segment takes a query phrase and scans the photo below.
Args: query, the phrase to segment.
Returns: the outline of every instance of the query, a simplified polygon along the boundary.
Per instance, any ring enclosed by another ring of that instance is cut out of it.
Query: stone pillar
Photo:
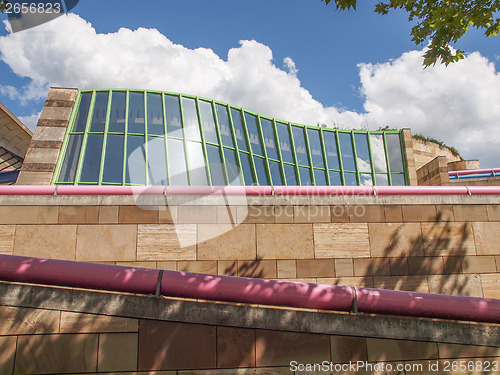
[[[422,167],[417,170],[418,185],[429,186],[449,186],[450,182],[448,172],[448,167],[447,158],[443,156],[439,156],[434,159]]]
[[[406,155],[406,167],[408,172],[409,180],[409,185],[414,186],[418,185],[417,180],[416,166],[415,161],[413,149],[413,139],[411,134],[411,130],[407,128],[402,130],[403,134],[404,151]]]
[[[51,88],[41,114],[31,142],[25,157],[24,162],[16,185],[50,185],[51,181],[66,132],[78,92],[78,89],[59,88]]]

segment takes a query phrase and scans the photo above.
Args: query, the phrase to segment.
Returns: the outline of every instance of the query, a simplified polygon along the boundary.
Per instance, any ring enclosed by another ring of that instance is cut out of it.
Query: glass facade
[[[133,90],[96,90],[80,92],[71,119],[53,180],[55,184],[132,185],[168,185],[172,186],[237,185],[406,185],[407,179],[400,131],[351,131],[300,125],[270,118],[218,101],[186,95],[162,92]]]

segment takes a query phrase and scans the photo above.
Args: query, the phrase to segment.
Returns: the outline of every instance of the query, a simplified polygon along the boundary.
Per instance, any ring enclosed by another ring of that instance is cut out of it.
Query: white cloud
[[[21,116],[17,118],[29,129],[30,129],[33,133],[37,125],[41,113],[42,112],[27,116]]]

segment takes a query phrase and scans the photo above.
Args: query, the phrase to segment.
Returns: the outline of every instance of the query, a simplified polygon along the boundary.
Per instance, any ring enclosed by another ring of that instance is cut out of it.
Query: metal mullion
[[[258,180],[256,169],[254,161],[254,157],[252,147],[252,145],[250,141],[246,122],[245,114],[245,110],[241,109],[239,111],[241,115],[242,124],[243,130],[244,135],[250,157],[250,165],[252,174],[255,182],[259,183]]]
[[[79,110],[81,98],[81,92],[79,91],[76,98],[74,107],[71,115],[61,148],[61,150],[65,150],[59,153],[57,162],[56,167],[52,176],[51,184],[55,184],[58,183],[62,166],[62,164],[66,155],[71,131],[70,132],[70,127],[74,125],[75,118]]]
[[[335,138],[337,149],[337,154],[339,162],[340,173],[341,181],[342,186],[345,186],[344,168],[343,166],[342,153],[340,143],[339,131],[337,130],[335,130]]]
[[[199,127],[202,145],[202,149],[204,156],[206,172],[207,172],[208,182],[209,186],[213,186],[210,168],[208,160],[208,156],[206,148],[206,143],[204,135],[204,132],[201,113],[199,104],[199,100],[196,96],[195,101]]]
[[[144,110],[144,138],[145,144],[144,142],[145,163],[145,171],[144,171],[146,175],[146,186],[149,186],[149,173],[148,168],[149,170],[148,153],[148,132],[147,119],[148,115],[147,108],[147,98],[148,94],[145,90],[143,94]]]
[[[86,148],[88,136],[89,131],[92,120],[95,102],[97,96],[95,91],[93,91],[91,100],[89,108],[89,111],[85,128],[83,141],[82,142],[81,150],[76,171],[74,184],[76,185],[79,184],[79,179],[80,181],[81,174],[83,167],[83,162],[85,155],[87,151]]]
[[[278,134],[276,120],[273,118],[272,122],[273,130],[275,137],[275,144],[277,151],[279,162],[280,173],[282,177],[282,183],[284,182],[285,187],[287,185],[286,176],[284,168],[284,163],[283,158],[281,152],[280,140]]]
[[[319,130],[320,137],[320,141],[325,168],[326,182],[328,186],[331,186],[331,182],[330,181],[328,164],[327,159],[327,152],[326,147],[324,141],[323,132],[323,128],[320,127]]]
[[[101,158],[100,168],[98,181],[98,185],[101,185],[102,183],[103,172],[104,168],[105,154],[107,143],[107,137],[109,125],[110,112],[111,108],[112,100],[112,96],[113,90],[109,90],[108,93],[108,102],[106,118],[105,123],[105,127],[103,135],[103,140]]]
[[[404,142],[404,140],[402,136],[402,131],[399,131],[398,136],[399,134],[400,147],[402,160],[403,166],[403,171],[405,179],[405,185],[409,185],[409,174],[407,166],[406,153],[406,146]]]
[[[316,186],[316,183],[314,173],[314,165],[312,157],[311,150],[309,142],[308,133],[305,127],[301,130],[303,130],[306,148],[307,155],[309,160],[310,169],[311,183],[312,186]]]
[[[120,185],[125,185],[126,179],[127,164],[126,163],[127,157],[128,133],[128,129],[129,107],[129,90],[126,90],[126,100],[125,117],[124,138],[124,144],[123,163],[122,180],[122,184]]]
[[[183,138],[182,139],[184,147],[184,155],[185,159],[186,173],[188,180],[188,186],[191,186],[191,174],[189,170],[189,159],[187,149],[187,143],[185,129],[185,124],[183,107],[182,98],[183,98],[182,94],[178,94],[179,106],[180,106],[181,122]]]
[[[295,145],[293,133],[292,128],[292,126],[290,122],[287,123],[288,126],[288,130],[290,138],[292,156],[294,160],[296,176],[298,186],[302,186],[300,175],[298,160],[297,158]]]
[[[357,181],[357,185],[359,186],[361,181],[359,169],[357,161],[357,156],[355,138],[355,134],[353,129],[350,133],[351,133],[351,141],[353,152],[353,156],[355,167],[355,172]]]
[[[257,114],[256,117],[258,121],[257,128],[258,134],[261,144],[261,148],[263,153],[264,161],[265,172],[269,183],[270,181],[272,186],[273,184],[269,163],[269,159],[267,155],[267,147],[265,143],[265,138],[264,138],[260,115]]]
[[[372,175],[372,185],[375,186],[376,186],[376,176],[375,167],[374,163],[373,158],[371,147],[370,134],[368,131],[366,135],[367,141],[369,156],[369,158],[371,167]]]
[[[383,135],[384,150],[386,157],[386,164],[387,168],[388,182],[389,186],[392,186],[392,181],[390,165],[389,156],[388,150],[386,137],[386,133],[381,134]]]
[[[222,143],[222,138],[220,132],[219,124],[218,119],[216,108],[216,106],[213,100],[212,100],[211,104],[213,115],[215,122],[215,129],[217,137],[219,144],[219,151],[221,158],[223,174],[227,185],[229,185],[230,184],[228,175],[227,174],[225,159],[224,151],[224,147]]]
[[[231,108],[230,106],[226,104],[225,107],[226,107],[229,119],[229,124],[232,140],[233,138],[233,144],[235,148],[236,158],[240,172],[239,175],[242,180],[242,186],[246,185],[244,177],[244,173],[242,171],[243,169],[240,156],[240,152],[238,144],[238,141],[235,134],[234,125],[232,117]]]
[[[166,175],[167,178],[166,185],[170,185],[170,171],[169,164],[168,147],[167,126],[166,116],[165,97],[165,93],[161,92],[162,102],[162,109],[164,125],[164,138],[165,148],[166,168],[167,168]]]

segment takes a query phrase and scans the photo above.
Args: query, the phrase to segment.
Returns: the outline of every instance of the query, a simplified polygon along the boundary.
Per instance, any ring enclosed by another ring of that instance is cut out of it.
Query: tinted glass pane
[[[149,139],[147,144],[148,158],[148,170],[149,178],[148,185],[168,185],[167,176],[167,165],[165,145],[165,141],[164,137],[155,137]]]
[[[82,172],[80,178],[80,182],[93,182],[98,183],[99,178],[102,150],[103,139],[103,135],[97,134],[89,134],[87,140],[85,155],[83,161]]]
[[[97,92],[94,107],[91,125],[90,130],[92,132],[104,132],[106,119],[107,115],[108,101],[108,96],[109,96],[108,92]]]
[[[205,141],[210,143],[219,144],[217,137],[215,123],[211,103],[203,101],[199,101],[201,118],[202,118],[202,124],[204,133]]]
[[[360,185],[365,186],[371,186],[373,185],[372,178],[371,174],[363,173],[361,173],[360,176]]]
[[[392,184],[394,186],[404,186],[405,184],[405,179],[404,174],[391,174]]]
[[[356,151],[357,159],[357,164],[359,171],[364,172],[371,172],[371,167],[370,156],[367,139],[367,134],[355,134]]]
[[[254,185],[254,180],[252,175],[252,171],[250,161],[250,155],[244,153],[240,153],[240,158],[242,166],[242,170],[245,181],[245,185],[249,186],[250,185]]]
[[[272,183],[274,185],[283,185],[283,182],[281,176],[280,168],[280,164],[277,162],[273,161],[269,161],[270,173],[271,173]]]
[[[262,152],[261,144],[258,131],[257,118],[256,116],[246,113],[245,114],[245,118],[247,126],[249,138],[253,153],[257,155],[263,155],[263,150]]]
[[[295,172],[295,167],[292,165],[285,164],[284,167],[286,179],[286,184],[289,186],[293,186],[297,185],[297,182]]]
[[[147,114],[148,112],[147,124],[148,134],[159,135],[164,135],[165,133],[163,114],[163,110],[162,99],[161,94],[154,94],[148,93],[147,98]]]
[[[309,164],[305,142],[304,134],[303,132],[303,128],[292,126],[292,131],[297,159],[297,161],[299,165],[304,165],[309,166]]]
[[[357,183],[356,174],[354,173],[350,173],[346,172],[345,171],[344,176],[345,185],[350,186],[354,186],[358,185]]]
[[[75,178],[83,139],[83,135],[71,135],[69,138],[68,146],[62,166],[59,179],[60,182],[74,182]]]
[[[181,129],[182,128],[181,123],[180,106],[178,97],[169,95],[165,95],[164,100],[166,116],[167,128],[168,135],[181,138],[183,137]]]
[[[77,116],[75,122],[75,126],[73,130],[73,132],[83,132],[85,131],[89,110],[92,94],[90,93],[85,93],[81,95],[81,100]]]
[[[102,181],[110,183],[123,183],[123,166],[124,144],[124,135],[119,135],[109,134],[107,135],[105,156],[103,174]]]
[[[370,143],[373,162],[374,164],[375,172],[382,172],[387,173],[387,167],[385,151],[384,147],[383,134],[370,134]]]
[[[377,174],[375,175],[376,185],[381,186],[387,186],[388,184],[388,176],[385,174]]]
[[[191,178],[191,186],[204,186],[208,185],[208,179],[206,171],[206,166],[203,153],[202,144],[197,142],[188,142],[187,145],[189,167],[189,171]]]
[[[336,140],[335,133],[330,131],[323,131],[323,135],[326,151],[328,167],[329,169],[333,169],[340,170],[339,163],[338,154]]]
[[[389,155],[389,159],[391,172],[404,172],[402,157],[400,138],[399,134],[387,134],[386,136],[388,153]]]
[[[351,133],[339,133],[339,138],[342,158],[343,166],[344,170],[355,171],[355,167],[351,137]]]
[[[287,124],[278,123],[276,124],[277,128],[282,158],[284,162],[290,163],[294,163],[292,154],[291,149],[291,143]]]
[[[128,120],[128,133],[135,133],[144,134],[145,126],[144,100],[144,93],[130,92],[129,95]]]
[[[145,185],[146,183],[146,168],[145,145],[145,136],[140,136],[131,135],[127,136],[126,175],[126,184]]]
[[[187,139],[201,141],[200,131],[199,126],[198,117],[196,108],[196,104],[194,99],[186,98],[182,99],[184,122],[184,131]]]
[[[241,116],[241,112],[238,110],[231,108],[231,115],[233,123],[236,138],[239,150],[248,151],[247,145],[245,139],[242,122]]]
[[[258,180],[258,184],[261,186],[269,185],[269,181],[267,179],[266,171],[265,166],[264,159],[258,157],[254,157],[254,162],[256,170]]]
[[[225,146],[229,147],[234,148],[234,145],[230,129],[229,120],[227,110],[227,108],[216,103],[216,110],[219,127],[222,143]]]
[[[325,168],[324,163],[322,149],[320,139],[320,134],[318,130],[307,129],[310,148],[312,158],[313,166],[319,168]]]
[[[331,186],[341,186],[342,184],[340,174],[340,172],[333,171],[329,171],[330,183]]]
[[[108,131],[112,132],[125,133],[126,104],[126,92],[112,92],[112,99],[109,122]]]
[[[238,186],[242,185],[242,181],[236,158],[236,152],[232,150],[224,148],[224,151],[226,171],[228,177],[229,185]]]
[[[299,167],[299,171],[300,175],[301,183],[302,186],[308,186],[312,185],[312,182],[310,174],[310,170],[309,168]]]
[[[315,185],[318,186],[325,186],[327,185],[326,180],[325,170],[319,170],[315,169],[314,171],[315,181]]]
[[[261,119],[261,124],[264,138],[264,142],[266,147],[267,153],[268,158],[270,158],[278,160],[278,157],[275,136],[272,121],[265,119]]]
[[[168,148],[169,168],[170,180],[169,178],[170,185],[175,186],[188,186],[188,178],[187,174],[183,141],[174,139],[168,139]]]
[[[210,173],[213,186],[222,186],[226,185],[224,174],[223,167],[219,152],[219,148],[211,145],[206,146],[207,151],[207,155],[210,169]]]

